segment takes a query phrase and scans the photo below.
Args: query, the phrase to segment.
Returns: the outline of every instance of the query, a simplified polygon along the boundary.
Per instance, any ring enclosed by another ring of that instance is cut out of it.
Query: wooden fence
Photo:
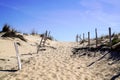
[[[85,40],[86,42],[85,38],[85,34],[83,32],[83,40],[80,35],[79,37],[77,33],[76,42],[78,42],[78,43],[82,41],[84,45]],[[108,28],[109,34],[109,45],[111,49],[112,43],[112,38],[111,33],[112,35],[111,31],[111,27]],[[96,47],[98,47],[98,41],[99,43],[98,39],[98,35],[97,28],[95,28],[95,38],[96,42],[95,43]],[[91,44],[91,43],[90,39],[91,41],[90,36],[90,32],[88,32],[88,41],[87,39],[89,48]],[[80,36],[80,40],[79,38]]]
[[[37,55],[39,51],[39,50],[41,47],[45,47],[45,44],[48,36],[49,38],[50,34],[50,31],[49,34],[46,30],[45,35],[44,33],[42,37],[41,35],[40,45],[39,43],[37,50]],[[21,70],[22,68],[21,60],[19,52],[18,45],[17,46],[16,42],[14,42],[14,45],[16,53],[17,58],[18,70]]]
[[[47,40],[49,36],[50,38],[50,31],[49,34],[47,30],[41,37],[42,37],[40,41],[40,45],[39,43],[37,50],[37,55],[41,47],[45,47],[46,40]]]

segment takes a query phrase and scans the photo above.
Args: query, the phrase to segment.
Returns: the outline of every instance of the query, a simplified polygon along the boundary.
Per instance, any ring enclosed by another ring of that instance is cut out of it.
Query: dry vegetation
[[[26,33],[23,33],[23,34],[22,36],[22,34],[22,33],[19,33],[18,31],[10,27],[10,25],[6,24],[5,24],[2,29],[2,31],[0,31],[0,33],[5,33],[0,37],[5,37],[3,38],[7,37],[14,38],[18,38],[26,42],[28,41],[23,37],[23,36],[24,35],[30,35]],[[33,29],[30,34],[34,36],[35,35],[40,35],[41,38],[42,36],[43,38],[44,34],[39,34]],[[48,34],[48,30],[47,33],[48,35],[46,35],[47,37],[47,39],[52,40],[54,40],[53,36],[50,35],[50,33]]]
[[[13,29],[8,25],[6,23],[3,27],[2,31],[0,31],[5,33],[0,37],[7,37],[18,38],[26,42],[28,41],[20,34],[18,34],[18,32],[14,29]]]

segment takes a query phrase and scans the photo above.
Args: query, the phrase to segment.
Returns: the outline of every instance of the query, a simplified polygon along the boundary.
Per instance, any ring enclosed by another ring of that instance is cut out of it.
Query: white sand
[[[39,54],[26,55],[22,55],[21,57],[23,61],[22,62],[22,70],[14,73],[4,72],[0,72],[0,74],[3,76],[0,76],[0,79],[5,80],[110,80],[113,75],[116,75],[111,72],[113,68],[114,68],[118,67],[115,65],[109,66],[105,60],[100,61],[102,62],[97,62],[97,63],[90,67],[88,67],[86,66],[97,59],[95,58],[88,58],[87,56],[79,58],[71,58],[70,55],[72,55],[71,48],[77,45],[76,43],[69,42],[61,42],[49,41],[47,42],[51,44],[47,46],[49,46],[55,47],[54,48],[48,47],[46,47],[46,51],[39,51]],[[33,43],[31,44],[35,44],[34,41],[33,39],[32,41],[32,37],[28,37],[31,38],[28,43],[22,42],[21,42],[23,46],[22,45],[20,49],[21,53],[29,54],[28,53],[30,52],[35,53],[35,47],[37,46],[30,46],[30,44],[28,48],[28,44]],[[36,38],[38,43],[39,43],[39,38]],[[13,54],[9,54],[9,55],[13,56]],[[12,60],[13,59],[10,59],[10,63]],[[14,51],[14,47],[13,50],[11,51]],[[16,65],[13,66],[17,66],[17,63]],[[11,43],[11,42],[12,41],[8,42]],[[118,80],[120,79],[119,77]],[[7,54],[9,53],[5,53]],[[17,69],[16,67],[15,69]],[[54,49],[55,48],[57,49]]]

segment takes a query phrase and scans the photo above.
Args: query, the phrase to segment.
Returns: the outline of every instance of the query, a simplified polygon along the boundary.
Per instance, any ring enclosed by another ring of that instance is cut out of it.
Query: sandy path
[[[39,51],[39,55],[35,55],[36,57],[31,58],[29,62],[27,64],[23,65],[22,70],[8,75],[4,80],[103,80],[103,79],[99,77],[101,76],[94,75],[94,71],[93,71],[90,69],[86,67],[86,63],[79,58],[71,58],[70,55],[72,54],[71,51],[71,47],[73,47],[74,43],[65,43],[59,42],[55,43],[51,44],[52,45],[54,44],[54,48],[55,47],[58,49],[53,49],[48,47],[47,50],[48,51],[40,52]]]

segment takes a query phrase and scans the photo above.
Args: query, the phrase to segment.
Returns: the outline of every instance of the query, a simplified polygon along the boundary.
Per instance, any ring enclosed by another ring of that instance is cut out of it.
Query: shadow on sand
[[[120,73],[118,73],[118,74],[113,76],[110,80],[116,80],[120,75]]]
[[[108,54],[109,54],[109,52],[105,54],[102,56],[102,57],[95,61],[91,63],[86,67],[89,67],[93,65],[93,64],[101,60]]]
[[[19,70],[17,70],[0,70],[0,72],[15,72]]]

